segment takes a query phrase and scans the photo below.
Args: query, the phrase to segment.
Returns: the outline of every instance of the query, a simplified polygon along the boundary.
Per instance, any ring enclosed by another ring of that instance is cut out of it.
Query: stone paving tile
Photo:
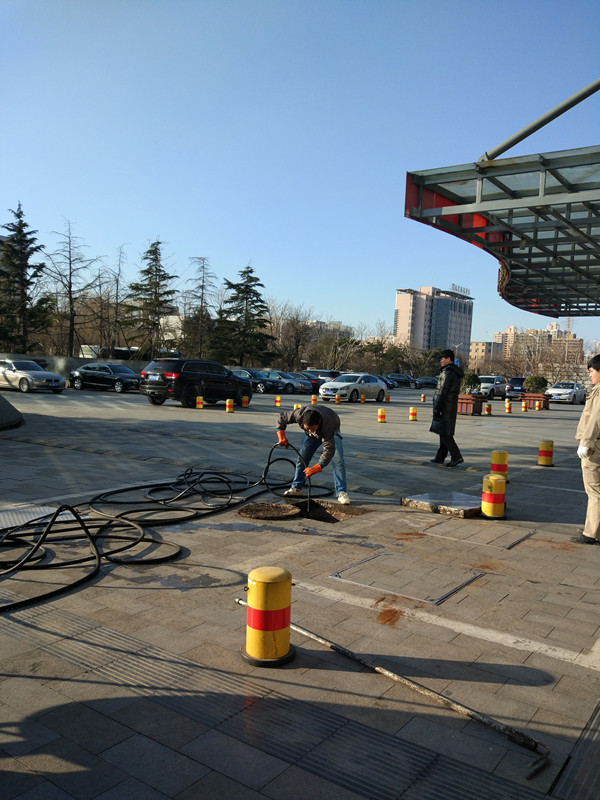
[[[103,750],[126,739],[130,736],[130,730],[117,722],[80,703],[69,703],[50,710],[37,716],[37,721],[51,731],[93,753],[97,754]]]
[[[268,783],[262,790],[261,795],[277,800],[284,797],[288,800],[305,800],[309,797],[313,800],[358,800],[364,800],[364,795],[358,794],[295,766],[294,765]]]
[[[168,795],[162,793],[134,778],[129,778],[116,786],[97,796],[94,800],[167,800]]]
[[[259,800],[266,796],[261,792],[256,792],[245,785],[215,771],[211,771],[210,773],[180,793],[176,795],[175,800],[196,800],[203,798],[214,800]]]

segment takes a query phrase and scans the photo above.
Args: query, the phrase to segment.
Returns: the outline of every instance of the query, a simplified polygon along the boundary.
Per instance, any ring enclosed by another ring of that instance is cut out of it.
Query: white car
[[[50,372],[36,362],[27,360],[10,360],[0,359],[0,388],[13,388],[25,393],[38,389],[48,389],[57,394],[65,390],[66,380],[60,375]]]
[[[373,399],[379,402],[383,402],[387,389],[386,385],[379,379],[373,375],[365,373],[344,373],[332,380],[322,384],[319,389],[319,398],[327,402],[339,395],[340,401],[358,402],[363,394],[366,399]]]
[[[556,382],[553,386],[546,389],[545,393],[549,398],[550,401],[559,402],[564,402],[573,404],[577,403],[584,404],[586,400],[587,392],[586,388],[576,382]]]
[[[481,395],[484,399],[492,400],[495,398],[506,398],[506,378],[496,375],[487,375],[485,376],[479,376],[480,384],[479,389],[472,393]]]

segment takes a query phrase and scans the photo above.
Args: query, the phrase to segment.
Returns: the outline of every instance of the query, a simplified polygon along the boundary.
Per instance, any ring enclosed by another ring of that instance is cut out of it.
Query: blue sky
[[[67,219],[91,256],[103,256],[107,267],[115,267],[118,247],[126,246],[126,281],[137,280],[141,253],[159,237],[169,271],[178,275],[178,288],[195,274],[188,258],[205,255],[218,279],[237,280],[239,271],[249,263],[265,286],[266,299],[311,309],[314,317],[374,329],[380,321],[392,324],[396,288],[461,285],[475,298],[472,339],[488,339],[508,325],[544,328],[551,319],[515,310],[496,294],[497,261],[477,248],[403,217],[405,172],[470,162],[599,77],[600,4],[595,0],[507,0],[492,2],[469,0],[0,0],[2,103],[0,191],[0,223],[9,222],[19,201],[39,240],[52,251]],[[599,92],[509,151],[514,156],[598,144]],[[600,339],[598,318],[573,318],[570,328],[587,341]]]

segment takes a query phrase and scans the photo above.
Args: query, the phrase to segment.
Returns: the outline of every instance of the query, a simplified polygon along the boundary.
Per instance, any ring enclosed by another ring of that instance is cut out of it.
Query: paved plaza
[[[232,504],[218,511],[210,494],[194,497],[207,511],[193,518],[152,509],[153,546],[137,545],[141,559],[103,559],[94,577],[83,581],[90,567],[5,571],[0,588],[3,611],[0,617],[1,800],[205,798],[355,798],[419,800],[430,798],[598,800],[600,665],[600,548],[573,545],[569,539],[583,524],[586,502],[574,436],[581,406],[551,406],[550,410],[504,413],[504,403],[494,401],[492,416],[459,416],[456,437],[466,462],[454,470],[430,464],[438,441],[429,431],[431,400],[412,390],[393,390],[382,425],[376,403],[335,406],[341,417],[352,507],[348,514],[328,521],[307,516],[262,520],[239,514],[244,505],[282,502],[280,486],[292,478],[291,455],[274,446],[277,412],[273,396],[255,396],[250,407],[227,414],[223,403],[200,410],[150,405],[143,396],[69,391],[59,395],[4,393],[26,422],[1,432],[0,526],[9,527],[45,508],[65,504],[94,519],[101,508],[141,517],[150,486],[171,486],[189,470],[231,477]],[[274,564],[291,572],[294,659],[280,668],[255,666],[241,657],[246,633],[245,587],[250,570]],[[452,516],[403,505],[403,498],[467,496],[476,506],[494,449],[509,452],[505,519]],[[66,537],[49,544],[46,558],[57,561],[84,548]],[[540,442],[553,441],[553,467],[537,465]],[[80,578],[80,585],[48,599],[34,599]],[[548,748],[550,761],[530,778],[531,765]],[[333,488],[330,468],[316,480],[317,487]],[[482,717],[477,719],[443,703],[444,697]],[[540,745],[528,750],[511,730]],[[179,556],[165,561],[151,556],[169,550]],[[316,501],[335,502],[316,487]],[[285,409],[303,398],[281,397]],[[299,445],[300,431],[289,430],[290,442]],[[309,634],[340,646],[336,651]]]

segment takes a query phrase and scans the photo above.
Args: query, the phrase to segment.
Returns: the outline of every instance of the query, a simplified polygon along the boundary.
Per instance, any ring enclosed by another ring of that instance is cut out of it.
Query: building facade
[[[394,335],[396,342],[405,344],[412,348],[423,350],[429,350],[436,347],[452,349],[464,357],[468,355],[470,347],[473,307],[473,300],[466,289],[454,286],[449,290],[444,290],[434,287],[422,287],[418,290],[412,289],[397,289],[394,320]]]

